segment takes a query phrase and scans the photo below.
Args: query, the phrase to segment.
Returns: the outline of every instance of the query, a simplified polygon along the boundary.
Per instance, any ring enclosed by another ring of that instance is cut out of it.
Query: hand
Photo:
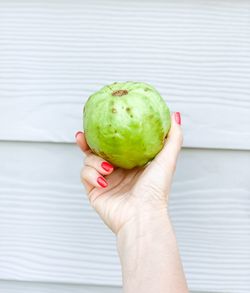
[[[85,139],[84,133],[80,132],[76,133],[76,141],[78,145],[86,155],[85,164],[81,172],[81,179],[86,188],[89,200],[91,204],[109,228],[116,234],[125,226],[138,218],[142,218],[148,215],[155,215],[166,214],[166,210],[168,203],[169,194],[178,156],[183,140],[182,131],[180,125],[180,114],[175,112],[172,116],[172,125],[164,146],[160,153],[146,166],[130,170],[126,170],[119,168],[115,168],[111,166],[101,158],[92,153]],[[108,171],[108,168],[104,169],[105,165],[110,167]]]
[[[175,112],[172,116],[172,125],[164,146],[160,153],[146,166],[129,170],[114,167],[92,153],[82,132],[78,132],[76,136],[77,143],[86,155],[85,164],[81,173],[81,178],[86,188],[90,202],[103,220],[117,236],[117,246],[122,268],[123,284],[124,293],[138,292],[151,293],[187,293],[188,290],[174,233],[167,211],[168,201],[172,179],[176,166],[178,156],[183,140],[180,124],[180,114]]]
[[[142,168],[135,168],[131,170],[126,170],[119,168],[115,168],[108,164],[101,158],[92,153],[85,139],[84,133],[78,132],[76,136],[76,141],[78,145],[86,155],[85,164],[81,172],[81,179],[87,190],[89,200],[91,204],[106,224],[116,235],[121,228],[139,216],[143,216],[147,213],[166,213],[167,204],[173,175],[176,167],[176,163],[183,139],[181,127],[178,123],[180,120],[179,112],[172,115],[172,125],[164,146],[160,153],[146,166]]]

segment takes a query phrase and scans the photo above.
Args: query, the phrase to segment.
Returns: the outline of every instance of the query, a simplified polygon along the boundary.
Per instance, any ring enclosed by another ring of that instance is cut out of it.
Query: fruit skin
[[[89,97],[84,107],[83,116],[84,129],[86,140],[91,149],[94,153],[118,167],[126,169],[131,169],[139,166],[143,166],[153,159],[162,148],[164,144],[164,140],[168,133],[171,126],[171,119],[169,109],[163,99],[153,86],[140,82],[118,82],[104,87]]]

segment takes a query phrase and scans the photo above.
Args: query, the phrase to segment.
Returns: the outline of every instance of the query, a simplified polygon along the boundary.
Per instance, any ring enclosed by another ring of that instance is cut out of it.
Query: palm
[[[120,228],[134,218],[140,212],[142,212],[142,207],[149,206],[160,205],[166,207],[167,184],[164,191],[161,187],[159,190],[153,180],[148,185],[147,180],[147,176],[153,177],[155,173],[155,168],[153,165],[156,163],[150,163],[153,164],[146,167],[138,168],[131,170],[126,170],[118,168],[111,174],[105,177],[110,185],[105,189],[93,188],[89,194],[91,204],[96,210],[107,225],[116,233],[120,230]]]
[[[112,174],[108,175],[106,178],[109,184],[108,188],[105,189],[93,188],[90,193],[89,196],[92,207],[93,206],[104,221],[116,234],[123,225],[131,219],[133,218],[135,211],[135,202],[138,201],[138,197],[135,196],[134,190],[136,183],[140,181],[140,176],[143,172],[143,168],[138,168],[131,170],[125,170],[120,168],[115,170]]]

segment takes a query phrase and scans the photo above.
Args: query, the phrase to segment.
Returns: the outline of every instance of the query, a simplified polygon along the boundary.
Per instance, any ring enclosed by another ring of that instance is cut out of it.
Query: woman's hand
[[[172,127],[162,150],[146,167],[127,170],[113,167],[107,162],[92,153],[89,148],[82,132],[77,133],[76,137],[77,143],[86,155],[85,165],[81,173],[81,178],[87,190],[88,196],[91,204],[99,214],[103,220],[117,236],[117,246],[122,268],[124,293],[188,293],[188,290],[182,266],[175,236],[171,223],[166,211],[171,184],[183,138],[180,123],[180,114],[175,112],[172,116]]]
[[[78,145],[86,155],[85,164],[81,172],[81,179],[86,188],[89,200],[91,204],[110,229],[116,234],[124,227],[140,219],[146,218],[150,215],[156,217],[166,214],[166,211],[172,179],[176,166],[178,156],[183,140],[179,113],[172,114],[172,126],[163,148],[159,154],[145,167],[135,168],[131,170],[126,170],[119,168],[115,168],[101,158],[92,153],[85,139],[84,133],[80,132],[76,133],[76,141]]]

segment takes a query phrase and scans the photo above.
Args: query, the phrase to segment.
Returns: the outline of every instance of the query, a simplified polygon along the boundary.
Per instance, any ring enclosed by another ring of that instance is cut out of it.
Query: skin
[[[90,203],[105,223],[115,234],[117,238],[117,247],[121,262],[123,279],[123,289],[125,293],[187,293],[188,289],[179,253],[175,235],[172,227],[170,218],[167,212],[169,195],[173,176],[176,168],[177,159],[183,140],[181,126],[177,123],[173,114],[171,120],[171,128],[162,150],[148,166],[126,170],[119,168],[114,168],[107,172],[102,167],[103,159],[93,154],[87,145],[84,133],[79,132],[75,140],[86,156],[84,166],[81,172],[81,179],[86,189]],[[104,189],[98,184],[97,178],[101,176],[106,179],[108,186]]]

